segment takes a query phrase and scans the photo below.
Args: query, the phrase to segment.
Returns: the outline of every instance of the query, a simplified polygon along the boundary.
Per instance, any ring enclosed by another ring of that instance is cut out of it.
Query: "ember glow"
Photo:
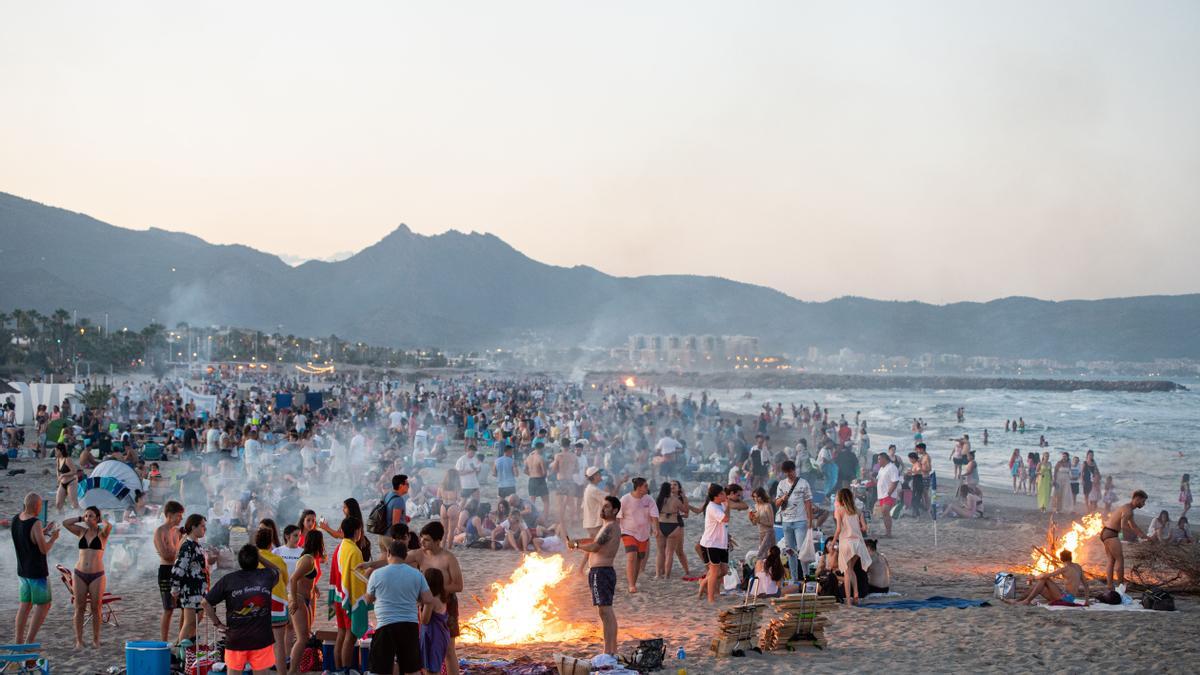
[[[529,554],[506,582],[496,582],[492,586],[495,597],[491,604],[463,623],[462,633],[458,640],[467,643],[502,645],[516,645],[534,642],[554,642],[578,639],[585,631],[558,618],[557,608],[549,597],[549,591],[566,577],[570,570],[561,555],[541,556]]]
[[[1103,517],[1099,512],[1084,517],[1081,522],[1071,524],[1071,529],[1062,534],[1055,542],[1052,550],[1046,550],[1040,547],[1034,549],[1032,553],[1032,563],[1029,570],[1035,574],[1044,574],[1058,568],[1061,564],[1057,556],[1059,552],[1065,549],[1071,551],[1074,563],[1082,563],[1080,552],[1081,546],[1088,540],[1097,536],[1103,528]]]
[[[630,376],[625,379],[624,383],[626,387],[631,388],[635,388],[636,384],[634,377]]]

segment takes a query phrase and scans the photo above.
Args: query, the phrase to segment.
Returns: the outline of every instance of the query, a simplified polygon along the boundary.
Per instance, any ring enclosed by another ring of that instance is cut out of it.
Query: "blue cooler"
[[[372,640],[369,638],[364,638],[357,641],[356,646],[360,672],[365,673],[369,673],[369,657]]]
[[[170,653],[168,643],[159,641],[128,641],[126,645],[126,672],[141,675],[170,675]]]

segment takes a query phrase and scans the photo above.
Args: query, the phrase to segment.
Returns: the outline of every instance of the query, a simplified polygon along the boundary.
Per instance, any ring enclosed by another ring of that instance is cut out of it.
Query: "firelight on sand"
[[[1040,547],[1035,548],[1032,553],[1032,563],[1029,568],[1033,574],[1043,574],[1058,568],[1061,564],[1058,558],[1058,553],[1064,549],[1071,551],[1075,563],[1082,563],[1079,550],[1083,543],[1099,534],[1103,528],[1103,516],[1099,513],[1094,513],[1084,517],[1080,523],[1072,523],[1071,529],[1062,534],[1054,543],[1052,550],[1047,550]]]
[[[562,555],[541,556],[530,553],[512,574],[507,582],[496,582],[491,585],[496,597],[492,603],[464,623],[459,641],[472,644],[517,645],[535,642],[556,642],[577,639],[586,631],[558,618],[556,607],[549,597],[549,591],[567,576],[571,568],[565,564]]]

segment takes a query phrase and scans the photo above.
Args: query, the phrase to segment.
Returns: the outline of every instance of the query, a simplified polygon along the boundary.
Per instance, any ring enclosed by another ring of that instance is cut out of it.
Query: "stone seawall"
[[[639,385],[651,385],[713,389],[749,389],[760,388],[783,389],[955,389],[966,390],[999,389],[1053,391],[1071,391],[1082,390],[1136,392],[1167,392],[1188,389],[1182,385],[1167,380],[1092,380],[951,376],[865,375],[806,373],[739,373],[731,372],[709,373],[634,373],[613,371],[609,372],[591,372],[584,379],[588,382],[622,380],[633,374]]]

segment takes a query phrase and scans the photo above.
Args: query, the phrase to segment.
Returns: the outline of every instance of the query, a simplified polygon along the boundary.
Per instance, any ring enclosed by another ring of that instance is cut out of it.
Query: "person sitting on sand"
[[[973,493],[967,485],[964,484],[959,486],[956,496],[956,501],[946,506],[945,512],[952,516],[963,518],[979,518],[983,516],[982,501],[977,495]]]
[[[871,562],[866,571],[867,575],[867,594],[885,594],[889,593],[892,580],[890,565],[886,557],[877,551],[877,539],[866,539],[865,543],[871,555]]]
[[[1170,517],[1168,511],[1162,510],[1158,516],[1151,522],[1146,534],[1147,539],[1153,541],[1166,542],[1169,538],[1169,532],[1171,525]]]
[[[756,597],[779,597],[781,593],[781,586],[785,573],[781,552],[778,546],[770,546],[765,558],[758,559],[755,563],[755,572],[757,580]]]
[[[1107,586],[1109,590],[1114,590],[1114,570],[1120,586],[1125,586],[1124,567],[1124,558],[1122,546],[1119,536],[1123,528],[1127,527],[1140,537],[1145,537],[1144,533],[1135,523],[1133,517],[1133,510],[1143,508],[1148,498],[1147,493],[1139,489],[1133,492],[1130,502],[1118,508],[1106,517],[1099,538],[1104,546],[1108,561],[1106,574]]]
[[[1034,583],[1026,597],[1018,601],[1005,601],[1014,604],[1030,605],[1039,594],[1052,604],[1077,604],[1077,599],[1082,601],[1084,607],[1089,604],[1089,592],[1086,577],[1081,566],[1073,562],[1071,551],[1065,549],[1060,552],[1059,557],[1063,565],[1049,572],[1033,578]],[[1061,577],[1063,581],[1063,589],[1053,581],[1053,577]]]
[[[1188,521],[1185,516],[1181,516],[1178,521],[1175,527],[1171,532],[1170,537],[1170,542],[1174,544],[1192,543],[1192,539],[1190,535]]]

